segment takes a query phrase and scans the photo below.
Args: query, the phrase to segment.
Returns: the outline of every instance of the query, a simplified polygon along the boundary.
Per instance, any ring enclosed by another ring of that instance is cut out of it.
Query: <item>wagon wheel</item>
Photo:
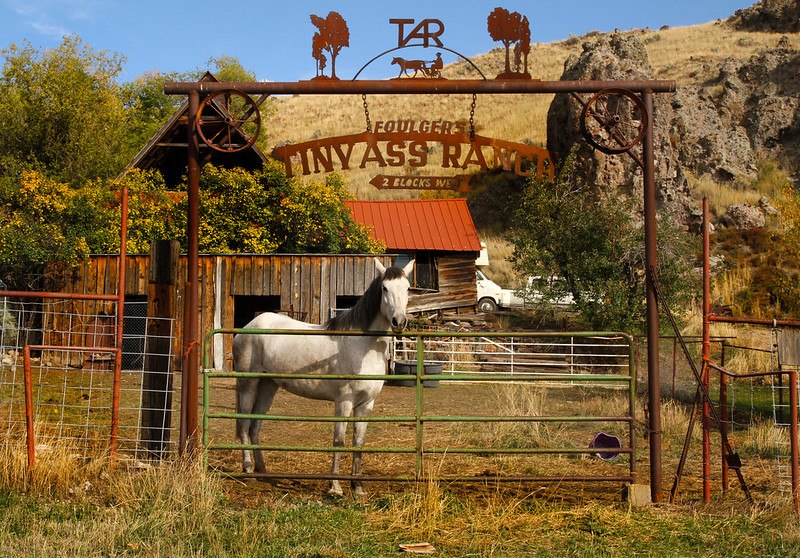
[[[200,104],[197,114],[197,130],[203,141],[210,147],[216,150],[229,153],[243,150],[253,145],[260,131],[261,119],[257,104],[252,98],[241,92],[234,90],[222,90],[214,93],[205,98]]]
[[[615,154],[624,152],[630,149],[644,137],[648,124],[647,112],[643,102],[633,93],[624,89],[604,89],[595,94],[583,108],[580,124],[582,132],[587,141],[598,150],[608,154]]]

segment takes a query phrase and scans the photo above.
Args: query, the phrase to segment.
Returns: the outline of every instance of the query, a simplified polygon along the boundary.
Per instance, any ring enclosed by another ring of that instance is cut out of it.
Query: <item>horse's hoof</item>
[[[330,486],[326,493],[327,497],[337,498],[341,498],[344,494],[342,488],[337,484]]]
[[[368,493],[367,492],[363,487],[359,487],[359,488],[354,489],[352,493],[354,499],[357,500],[362,500],[367,498],[368,497]]]

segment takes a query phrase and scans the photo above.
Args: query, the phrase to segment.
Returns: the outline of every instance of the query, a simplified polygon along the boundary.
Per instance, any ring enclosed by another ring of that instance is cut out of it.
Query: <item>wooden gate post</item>
[[[172,396],[172,333],[171,329],[174,307],[175,286],[179,260],[180,246],[178,241],[164,241],[151,242],[149,270],[147,338],[142,397],[142,426],[141,441],[154,458],[162,458],[170,436]]]

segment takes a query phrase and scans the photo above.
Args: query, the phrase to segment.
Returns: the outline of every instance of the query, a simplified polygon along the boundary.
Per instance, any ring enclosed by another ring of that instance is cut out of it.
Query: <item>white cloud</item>
[[[99,19],[100,14],[108,9],[109,3],[98,0],[4,0],[4,4],[19,16],[21,20],[21,24],[30,28],[42,35],[49,37],[59,38],[72,33],[72,25],[76,22],[92,22]]]

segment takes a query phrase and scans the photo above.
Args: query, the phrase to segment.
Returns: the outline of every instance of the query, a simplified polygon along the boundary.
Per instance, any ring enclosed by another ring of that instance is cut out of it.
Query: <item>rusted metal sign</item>
[[[320,139],[302,143],[283,145],[273,150],[273,156],[284,162],[287,176],[291,177],[296,172],[306,175],[358,168],[365,168],[369,165],[400,168],[407,167],[419,168],[436,165],[444,169],[464,170],[468,169],[485,170],[496,168],[514,172],[521,176],[534,176],[538,179],[553,180],[554,166],[550,154],[546,149],[519,143],[484,137],[476,134],[473,139],[457,123],[446,121],[402,121],[375,122],[375,130],[397,130],[402,124],[408,132],[377,131]],[[431,148],[437,143],[437,149]]]
[[[389,176],[380,174],[369,180],[371,184],[378,189],[409,189],[432,190],[441,190],[448,189],[462,192],[466,192],[470,190],[469,185],[470,175],[442,176]]]
[[[380,121],[371,126],[365,97],[364,102],[367,119],[367,132],[281,146],[273,150],[273,157],[284,161],[287,175],[324,173],[376,165],[381,168],[393,167],[418,168],[434,165],[453,170],[486,170],[498,168],[518,174],[552,181],[554,172],[552,159],[546,150],[519,143],[483,137],[475,135],[473,121],[475,101],[474,95],[469,124],[445,120],[403,119]],[[429,79],[444,80],[441,73],[444,66],[441,50],[446,50],[471,63],[466,57],[445,47],[442,37],[446,28],[440,19],[428,19],[390,18],[389,23],[397,27],[397,46],[373,58],[364,67],[394,51],[413,47],[434,48],[440,51],[430,58],[411,59],[392,55],[390,64],[398,69],[397,79]],[[530,50],[530,31],[527,18],[502,8],[497,8],[488,15],[487,28],[492,38],[503,43],[506,49],[505,70],[496,78],[504,80],[531,79],[527,67],[527,56]],[[324,18],[311,14],[311,20],[317,30],[312,39],[312,55],[316,61],[316,80],[338,81],[335,71],[335,61],[342,48],[349,46],[349,30],[345,21],[338,12],[331,12]],[[403,176],[378,175],[369,182],[379,189],[451,189],[461,191],[469,191],[469,179],[462,176],[420,176],[416,174]],[[330,56],[330,76],[325,75]],[[514,56],[513,65],[511,59],[512,45]]]

